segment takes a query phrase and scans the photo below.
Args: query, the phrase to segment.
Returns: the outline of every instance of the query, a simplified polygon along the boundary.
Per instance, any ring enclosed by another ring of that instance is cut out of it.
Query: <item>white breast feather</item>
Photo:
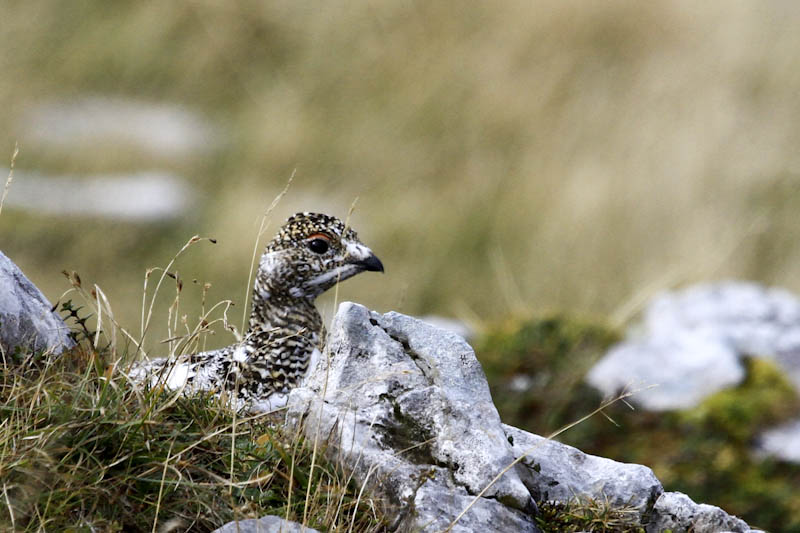
[[[189,377],[195,376],[188,363],[180,363],[174,365],[170,370],[165,383],[168,388],[173,389],[179,389],[185,386]]]
[[[247,359],[247,353],[243,345],[239,344],[234,351],[232,355],[233,360],[239,362],[245,362]]]

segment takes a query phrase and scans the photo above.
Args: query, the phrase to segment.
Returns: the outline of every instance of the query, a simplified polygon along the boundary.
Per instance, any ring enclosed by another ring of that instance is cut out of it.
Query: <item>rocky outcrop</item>
[[[781,367],[796,388],[800,392],[800,299],[784,289],[763,287],[755,283],[739,282],[723,282],[698,285],[683,290],[660,294],[645,310],[642,324],[635,328],[627,340],[613,347],[588,373],[587,382],[609,397],[623,389],[642,388],[631,400],[644,409],[658,411],[692,408],[714,393],[737,384],[745,378],[744,357],[767,358]],[[772,455],[788,461],[800,462],[796,444],[800,439],[800,418],[767,431],[756,439],[759,453]]]
[[[691,506],[685,496],[666,492],[649,468],[587,455],[574,448],[502,424],[491,399],[484,374],[470,346],[459,336],[398,313],[376,314],[357,304],[343,303],[332,323],[327,350],[305,386],[289,393],[287,422],[301,428],[307,438],[326,442],[328,455],[353,473],[354,479],[394,507],[392,529],[399,531],[537,532],[535,501],[573,502],[582,499],[600,501],[636,509],[639,523],[655,532],[665,523],[674,531],[718,531],[706,524],[725,524],[726,530],[738,532],[750,531],[748,525],[711,506]]]
[[[5,354],[10,354],[19,349],[59,353],[75,345],[68,335],[69,331],[61,318],[52,310],[52,306],[37,287],[33,285],[15,264],[0,251],[0,347]]]
[[[663,492],[662,485],[649,468],[641,465],[620,463],[609,459],[586,454],[575,448],[510,426],[503,425],[517,458],[522,457],[522,463],[529,468],[533,479],[529,486],[533,497],[538,501],[570,502],[575,499],[605,501],[616,507],[626,506],[638,509],[640,520],[645,520],[648,512]]]
[[[750,530],[745,522],[722,511],[719,507],[703,504],[697,504],[684,494],[677,492],[668,492],[662,494],[655,503],[652,520],[648,524],[646,529],[647,533],[661,533],[665,531],[679,532],[688,531],[695,533],[710,533],[744,531]]]
[[[417,530],[434,531],[445,529],[464,510],[470,507],[452,531],[489,531],[501,524],[505,531],[538,531],[533,519],[534,502],[523,478],[529,474],[522,464],[514,466],[514,455],[490,395],[483,372],[469,345],[456,335],[394,312],[379,316],[358,305],[346,303],[340,307],[329,334],[327,357],[322,357],[306,387],[293,390],[288,400],[289,421],[302,425],[308,439],[323,439],[332,444],[333,452],[356,477],[397,504],[397,522],[392,525],[403,531]],[[492,484],[493,478],[510,465],[509,471]]]

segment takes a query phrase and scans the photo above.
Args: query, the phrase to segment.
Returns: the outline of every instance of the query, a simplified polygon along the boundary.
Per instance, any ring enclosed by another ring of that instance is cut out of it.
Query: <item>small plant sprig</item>
[[[578,499],[567,504],[553,501],[543,501],[538,504],[540,514],[536,519],[537,523],[543,531],[557,531],[567,533],[575,533],[585,531],[604,533],[644,533],[645,529],[639,522],[639,509],[633,506],[625,505],[615,505],[608,501],[599,501],[591,499]]]
[[[61,303],[60,312],[65,322],[68,323],[73,322],[78,328],[71,328],[69,335],[71,339],[77,343],[83,340],[92,340],[96,334],[96,331],[92,331],[87,325],[87,321],[94,315],[90,312],[81,318],[80,311],[84,309],[84,306],[75,307],[71,299]],[[58,307],[59,303],[57,302],[53,309],[54,310]]]

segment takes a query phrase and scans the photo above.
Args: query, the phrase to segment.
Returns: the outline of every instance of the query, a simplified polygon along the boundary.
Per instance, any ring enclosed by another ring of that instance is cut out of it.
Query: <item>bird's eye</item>
[[[318,254],[322,254],[328,251],[329,247],[329,243],[327,239],[321,238],[315,238],[310,240],[307,245],[309,249],[313,252]]]

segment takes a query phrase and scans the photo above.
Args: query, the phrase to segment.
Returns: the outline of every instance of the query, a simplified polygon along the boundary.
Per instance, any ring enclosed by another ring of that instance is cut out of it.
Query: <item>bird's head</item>
[[[290,217],[268,245],[260,263],[256,281],[255,292],[261,297],[267,299],[274,295],[289,296],[293,298],[314,298],[337,283],[364,271],[383,271],[383,265],[370,249],[360,242],[356,233],[337,218],[328,215],[315,213],[299,213]]]

